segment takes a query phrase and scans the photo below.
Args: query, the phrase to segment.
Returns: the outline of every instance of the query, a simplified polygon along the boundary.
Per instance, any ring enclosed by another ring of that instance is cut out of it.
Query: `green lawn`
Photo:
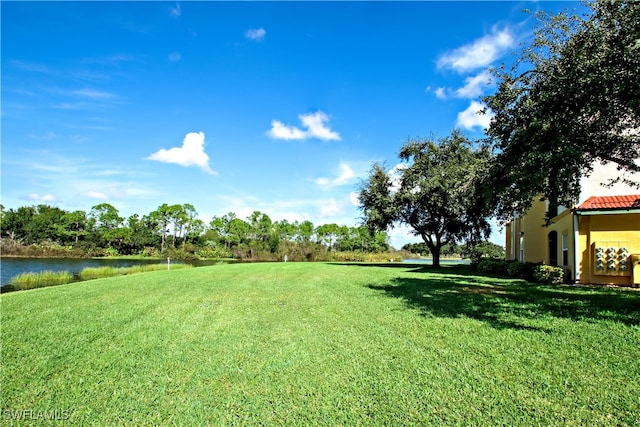
[[[71,422],[75,425],[357,425],[459,425],[463,426],[640,425],[640,291],[619,289],[539,286],[514,280],[475,276],[466,266],[437,269],[404,265],[373,266],[306,263],[270,263],[224,265],[110,278],[1,295],[1,406],[5,426]],[[53,414],[59,421],[45,420]]]

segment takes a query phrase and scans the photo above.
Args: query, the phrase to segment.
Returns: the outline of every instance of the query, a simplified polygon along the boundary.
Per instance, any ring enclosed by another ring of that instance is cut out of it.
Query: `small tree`
[[[105,241],[109,246],[117,243],[118,247],[122,245],[129,235],[128,230],[123,229],[122,226],[124,218],[120,216],[118,211],[113,205],[106,203],[102,203],[92,207],[89,216],[91,218],[99,237]]]

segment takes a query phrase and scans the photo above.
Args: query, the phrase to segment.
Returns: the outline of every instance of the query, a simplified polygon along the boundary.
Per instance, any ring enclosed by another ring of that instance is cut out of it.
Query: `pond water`
[[[0,286],[4,286],[8,284],[12,278],[22,273],[29,272],[56,271],[67,271],[73,274],[79,274],[84,268],[91,267],[101,267],[105,266],[114,267],[126,267],[145,264],[166,264],[167,260],[157,259],[91,259],[46,258],[0,258]],[[212,260],[208,261],[189,261],[189,263],[197,266],[218,264],[219,260]],[[171,260],[171,264],[181,262]]]

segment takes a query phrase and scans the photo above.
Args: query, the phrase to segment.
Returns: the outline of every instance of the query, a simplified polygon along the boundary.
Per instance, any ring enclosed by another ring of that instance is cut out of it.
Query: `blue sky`
[[[557,11],[578,6],[577,2],[43,2],[1,2],[2,204],[7,208],[44,203],[70,210],[87,210],[100,203],[111,203],[124,216],[149,213],[163,203],[192,203],[204,221],[233,211],[242,219],[256,209],[278,219],[357,225],[360,214],[355,196],[357,185],[376,160],[395,166],[398,150],[408,137],[446,136],[457,126],[473,138],[481,138],[489,116],[476,116],[481,98],[492,90],[487,68],[510,61],[519,44],[531,36],[533,21],[522,9]],[[407,237],[404,229],[389,231],[395,247],[418,239]],[[497,230],[491,240],[503,243]]]

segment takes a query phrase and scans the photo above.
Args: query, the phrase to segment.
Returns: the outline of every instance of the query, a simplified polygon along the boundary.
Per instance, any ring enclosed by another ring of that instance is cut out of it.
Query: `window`
[[[562,234],[562,266],[568,266],[569,264],[569,246],[568,235],[566,232]]]
[[[524,262],[524,238],[521,234],[519,242],[519,260],[520,262]]]

